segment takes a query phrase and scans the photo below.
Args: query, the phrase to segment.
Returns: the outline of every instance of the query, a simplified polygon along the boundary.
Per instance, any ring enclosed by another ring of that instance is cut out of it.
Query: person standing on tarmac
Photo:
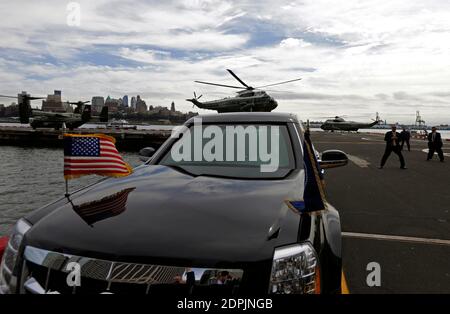
[[[428,134],[428,144],[429,150],[427,158],[427,162],[428,161],[433,158],[433,156],[435,152],[436,151],[438,155],[441,162],[444,162],[444,157],[442,149],[443,143],[441,136],[442,135],[438,132],[436,127],[432,127],[432,132]]]
[[[385,134],[385,138],[384,139],[386,143],[386,146],[384,154],[381,160],[381,163],[379,169],[382,169],[391,153],[393,152],[398,155],[400,162],[400,168],[403,169],[407,169],[405,166],[405,162],[403,156],[401,152],[401,148],[400,141],[401,140],[400,135],[396,130],[396,127],[397,126],[393,125],[390,131]]]
[[[410,138],[411,136],[409,131],[408,131],[404,126],[403,129],[401,133],[400,132],[401,144],[401,150],[403,150],[403,147],[406,141],[408,151],[410,151]]]

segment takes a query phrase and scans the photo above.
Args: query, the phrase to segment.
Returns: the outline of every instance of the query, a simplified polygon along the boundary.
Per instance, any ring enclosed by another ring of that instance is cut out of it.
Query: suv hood
[[[297,242],[300,216],[289,209],[284,200],[301,198],[303,193],[304,171],[295,171],[285,180],[237,180],[202,176],[194,177],[166,166],[144,165],[135,169],[133,174],[125,178],[105,180],[72,195],[68,201],[37,222],[24,238],[26,244],[52,251],[112,260],[152,263],[162,265],[194,265],[207,267],[221,263],[253,262],[272,259],[274,247]]]

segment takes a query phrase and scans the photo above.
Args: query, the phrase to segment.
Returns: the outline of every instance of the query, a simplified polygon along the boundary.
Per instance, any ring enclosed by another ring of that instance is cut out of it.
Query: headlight
[[[8,243],[4,252],[0,268],[0,293],[6,293],[11,292],[11,288],[15,288],[16,284],[17,271],[15,268],[20,246],[22,242],[24,234],[32,227],[29,223],[23,219],[20,219],[16,224],[12,232]]]
[[[269,293],[278,294],[305,294],[320,293],[320,276],[318,259],[314,249],[309,243],[304,243],[300,244],[292,245],[275,249],[272,267],[271,278],[270,282]]]

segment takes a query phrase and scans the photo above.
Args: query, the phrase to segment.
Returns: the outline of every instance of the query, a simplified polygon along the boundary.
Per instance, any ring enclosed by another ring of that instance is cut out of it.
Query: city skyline
[[[145,100],[141,98],[139,94],[131,97],[132,101],[134,98],[134,103],[128,104],[128,95],[123,95],[123,97],[111,97],[111,95],[103,96],[97,95],[90,97],[84,97],[75,101],[66,99],[62,96],[62,90],[54,90],[53,94],[41,95],[39,99],[30,100],[32,108],[39,109],[45,111],[54,111],[53,108],[47,109],[45,107],[45,103],[50,100],[52,102],[59,102],[60,104],[69,106],[71,102],[73,107],[75,102],[84,102],[87,100],[83,100],[90,98],[89,102],[93,107],[97,106],[101,109],[108,101],[113,102],[118,102],[118,105],[121,105],[125,108],[132,108],[137,109],[136,106],[140,102],[148,106],[148,111],[151,108],[167,108],[172,107],[171,111],[175,111],[175,102],[171,101],[170,105],[156,104],[151,104],[147,105]],[[7,107],[10,106],[17,105],[17,101],[11,101],[1,102],[0,100],[0,105]],[[23,91],[18,94],[27,94],[31,96],[27,91]],[[190,110],[185,113],[188,113],[192,110]],[[31,95],[35,97],[37,95]],[[11,98],[9,97],[4,99]]]
[[[195,79],[235,85],[234,79],[225,72],[230,67],[248,84],[258,85],[300,77],[302,81],[286,85],[268,92],[280,103],[276,111],[295,112],[304,120],[337,115],[362,116],[366,119],[373,118],[377,111],[384,120],[413,123],[417,109],[429,125],[450,123],[450,92],[447,85],[450,74],[450,24],[449,20],[450,4],[441,0],[425,2],[396,0],[381,4],[375,1],[347,1],[331,7],[326,1],[238,1],[193,0],[162,2],[150,1],[103,1],[78,1],[81,13],[79,26],[68,25],[67,2],[56,1],[30,2],[20,1],[0,3],[1,12],[8,12],[0,22],[0,77],[2,93],[15,95],[23,90],[36,95],[46,95],[55,89],[63,90],[67,100],[82,99],[86,96],[109,95],[116,97],[139,95],[150,105],[169,104],[174,100],[179,111],[192,111],[192,105],[185,101],[195,91],[208,100],[234,95],[233,90],[197,85]],[[211,112],[195,108],[200,114]]]

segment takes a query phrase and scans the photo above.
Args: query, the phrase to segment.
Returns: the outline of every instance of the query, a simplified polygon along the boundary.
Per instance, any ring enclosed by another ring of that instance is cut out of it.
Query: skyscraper
[[[128,107],[128,95],[124,95],[122,99],[122,102],[124,107]]]
[[[130,104],[132,109],[135,110],[136,110],[136,98],[134,95],[131,99],[131,104]]]
[[[170,108],[171,112],[175,112],[176,111],[175,106],[175,104],[172,100],[171,106],[171,110]]]

